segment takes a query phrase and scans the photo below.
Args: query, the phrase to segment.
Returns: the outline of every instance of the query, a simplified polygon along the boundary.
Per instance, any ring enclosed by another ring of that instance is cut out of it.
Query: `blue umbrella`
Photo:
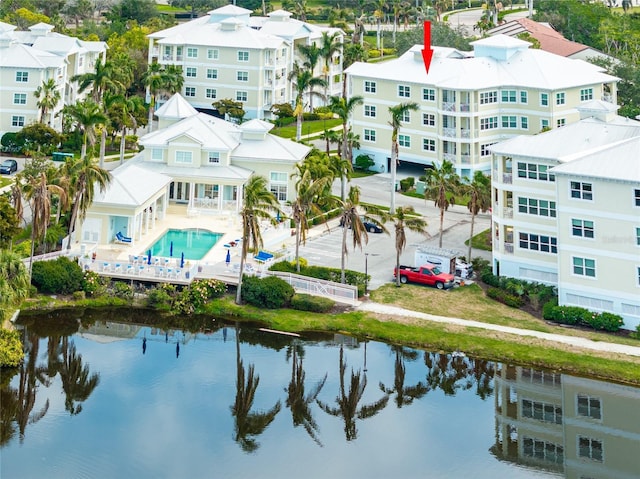
[[[184,251],[183,253],[182,251],[181,256],[180,268],[184,268]]]
[[[151,250],[148,250],[147,260],[147,264],[149,265],[151,264],[151,260],[152,256]]]
[[[172,257],[173,253],[173,243],[171,240],[170,245],[170,257]]]
[[[228,248],[227,250],[225,262],[228,266],[230,264],[231,260],[230,250]]]

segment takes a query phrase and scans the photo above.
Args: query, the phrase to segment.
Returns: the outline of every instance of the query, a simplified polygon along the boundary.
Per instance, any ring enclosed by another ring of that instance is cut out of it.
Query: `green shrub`
[[[510,294],[499,288],[492,287],[488,288],[486,293],[489,297],[498,301],[508,306],[515,308],[519,308],[523,306],[524,302],[520,297]]]
[[[32,284],[37,287],[41,293],[50,294],[69,294],[82,289],[83,283],[83,272],[80,266],[75,262],[66,257],[60,257],[55,260],[34,262],[32,269]]]
[[[356,157],[354,167],[359,170],[368,171],[370,167],[375,164],[374,160],[367,154],[361,154]]]
[[[278,127],[283,127],[291,124],[295,122],[297,118],[293,117],[282,117],[284,118],[279,118],[275,120],[274,124]]]
[[[640,339],[640,325],[639,323],[636,327],[636,329],[635,333],[633,333],[630,335],[636,339]]]
[[[0,329],[0,368],[10,367],[14,367],[19,365],[23,359],[24,355],[21,341],[20,340],[20,334],[18,331],[5,329]]]
[[[74,291],[72,295],[73,300],[77,301],[86,299],[86,295],[85,291]]]
[[[129,301],[133,300],[134,292],[132,286],[126,282],[120,281],[115,281],[113,284],[113,294],[116,298],[120,298]]]
[[[320,117],[317,113],[305,112],[303,114],[303,121],[313,121],[318,120],[321,118]]]
[[[167,310],[171,308],[173,302],[173,298],[166,289],[161,286],[159,286],[151,289],[147,292],[146,301],[147,306],[154,308]]]
[[[413,177],[408,177],[401,180],[400,181],[400,188],[402,192],[405,192],[410,190],[414,186],[415,180]]]
[[[618,331],[623,326],[623,319],[618,315],[606,312],[598,313],[584,308],[573,306],[557,306],[552,300],[543,306],[543,318],[552,321],[563,324],[587,326],[597,330],[602,330],[612,332]]]
[[[104,277],[93,271],[85,271],[82,284],[82,288],[83,292],[90,297],[97,297],[101,296],[105,294],[107,289],[108,279]]]
[[[291,300],[291,307],[297,310],[324,313],[329,312],[335,304],[335,302],[327,298],[309,295],[307,294],[295,294]]]
[[[480,279],[486,284],[493,287],[498,288],[500,285],[500,279],[499,277],[494,275],[490,269],[485,269],[480,272]]]
[[[299,274],[297,272],[295,262],[282,261],[272,265],[269,270],[294,273],[315,278],[335,282],[341,282],[341,270],[338,268],[330,268],[322,266],[301,266]],[[351,270],[345,270],[345,280],[346,284],[357,286],[359,296],[364,295],[365,274],[363,273]]]
[[[294,288],[283,280],[274,276],[269,276],[264,278],[260,278],[253,276],[244,276],[243,281],[241,295],[243,300],[250,304],[259,307],[264,307],[272,309],[288,306],[294,294]]]

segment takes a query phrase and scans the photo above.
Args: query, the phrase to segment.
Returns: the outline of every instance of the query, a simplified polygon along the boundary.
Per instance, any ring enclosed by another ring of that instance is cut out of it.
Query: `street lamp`
[[[365,298],[368,294],[368,257],[370,253],[366,252],[365,253],[365,292],[364,290]],[[370,254],[373,256],[378,256],[378,254]]]

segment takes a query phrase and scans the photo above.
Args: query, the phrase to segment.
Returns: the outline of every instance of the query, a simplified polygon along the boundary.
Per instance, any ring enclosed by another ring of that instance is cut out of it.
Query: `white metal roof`
[[[134,208],[143,204],[156,194],[166,187],[172,181],[171,177],[138,166],[132,161],[130,161],[112,171],[112,179],[109,185],[103,193],[97,187],[93,202],[96,205],[114,205]]]
[[[22,44],[14,42],[0,49],[0,66],[5,67],[15,67],[40,69],[45,68],[57,68],[63,66],[65,62],[64,58],[58,55]]]
[[[158,118],[181,119],[198,114],[198,111],[191,105],[177,92],[154,113]]]
[[[155,34],[154,38],[162,38],[156,43],[175,45],[194,45],[243,48],[252,49],[277,48],[282,45],[284,39],[251,28],[237,20],[234,28],[227,28],[231,20],[215,23],[184,23],[191,27],[172,31],[164,31],[164,35]]]

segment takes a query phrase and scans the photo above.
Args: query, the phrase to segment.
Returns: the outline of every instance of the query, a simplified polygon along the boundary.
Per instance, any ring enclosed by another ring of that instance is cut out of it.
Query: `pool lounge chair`
[[[124,236],[121,232],[117,232],[115,236],[115,241],[119,243],[126,244],[130,244],[132,243],[132,239],[133,238]]]
[[[274,258],[274,255],[263,251],[258,251],[260,252],[256,255],[254,257],[255,260],[260,263],[266,263],[270,261]]]

